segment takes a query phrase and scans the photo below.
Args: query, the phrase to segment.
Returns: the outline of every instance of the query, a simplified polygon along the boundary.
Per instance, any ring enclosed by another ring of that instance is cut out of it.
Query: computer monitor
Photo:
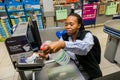
[[[42,42],[41,40],[39,31],[36,19],[35,20],[32,14],[28,17],[30,17],[28,31],[27,33],[28,39],[34,51],[38,51],[40,46],[41,46]]]

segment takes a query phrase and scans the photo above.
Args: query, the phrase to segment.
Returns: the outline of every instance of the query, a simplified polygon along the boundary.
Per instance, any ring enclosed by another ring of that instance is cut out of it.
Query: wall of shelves
[[[40,0],[5,0],[2,2],[0,2],[0,22],[1,20],[0,25],[0,40],[4,38],[4,39],[10,36],[11,36],[12,32],[12,27],[16,25],[20,22],[24,22],[29,21],[29,14],[33,14],[35,18],[37,21],[39,29],[43,29],[43,25],[42,16],[43,16],[42,14],[42,10],[40,6]],[[4,14],[5,12],[6,14],[6,15]]]
[[[9,24],[9,20],[6,13],[6,6],[5,8],[6,4],[6,1],[1,0],[3,1],[0,2],[0,41],[4,41],[7,36],[8,38],[11,34],[11,30],[10,32],[11,29]]]

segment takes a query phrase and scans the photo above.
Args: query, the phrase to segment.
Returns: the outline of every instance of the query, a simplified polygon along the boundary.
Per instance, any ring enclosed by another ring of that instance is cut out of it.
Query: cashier
[[[80,66],[82,66],[82,69],[86,72],[88,73],[86,75],[90,77],[85,80],[91,80],[98,77],[102,76],[102,73],[100,69],[99,64],[95,61],[94,60],[91,55],[88,55],[88,53],[90,54],[92,53],[89,53],[90,49],[93,47],[94,43],[92,34],[90,32],[86,33],[86,34],[83,40],[79,40],[79,35],[82,30],[84,30],[84,26],[82,20],[82,19],[78,14],[74,13],[71,14],[67,17],[67,18],[65,22],[65,24],[64,28],[66,29],[67,33],[63,35],[62,36],[60,39],[61,40],[51,42],[50,44],[45,46],[43,50],[44,54],[42,55],[43,54],[39,55],[45,59],[48,59],[49,58],[48,54],[57,52],[58,50],[62,49],[66,50],[69,55],[70,55],[71,59],[75,60],[77,59],[79,63]],[[80,56],[82,57],[77,58],[76,55]],[[88,58],[89,56],[89,60]]]

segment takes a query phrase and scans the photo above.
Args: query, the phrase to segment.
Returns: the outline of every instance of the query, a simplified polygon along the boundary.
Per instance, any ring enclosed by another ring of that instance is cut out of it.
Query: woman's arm
[[[64,41],[55,41],[53,42],[52,42],[48,45],[45,46],[43,50],[43,52],[47,54],[54,53],[65,47],[65,45]]]
[[[64,49],[70,53],[72,54],[73,53],[80,55],[87,55],[87,54],[90,50],[94,44],[94,42],[93,37],[91,33],[87,33],[84,38],[83,40],[77,40],[74,42],[72,42],[69,38],[69,41],[65,41],[65,48]]]
[[[87,55],[87,54],[90,50],[94,44],[93,39],[93,37],[91,33],[88,33],[84,36],[86,37],[82,40],[76,40],[75,42],[69,41],[71,40],[67,41],[63,41],[61,38],[61,40],[52,42],[48,45],[44,47],[43,51],[45,54],[54,53],[58,51],[62,48],[63,48],[70,53],[74,54],[72,53],[76,54],[81,55]]]

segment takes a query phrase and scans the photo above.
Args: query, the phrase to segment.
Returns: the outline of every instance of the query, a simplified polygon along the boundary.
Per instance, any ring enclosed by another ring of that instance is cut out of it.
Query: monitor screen
[[[41,40],[39,31],[36,19],[34,19],[33,15],[30,15],[29,26],[27,35],[30,43],[34,51],[38,51],[40,46],[41,46],[42,43]]]

